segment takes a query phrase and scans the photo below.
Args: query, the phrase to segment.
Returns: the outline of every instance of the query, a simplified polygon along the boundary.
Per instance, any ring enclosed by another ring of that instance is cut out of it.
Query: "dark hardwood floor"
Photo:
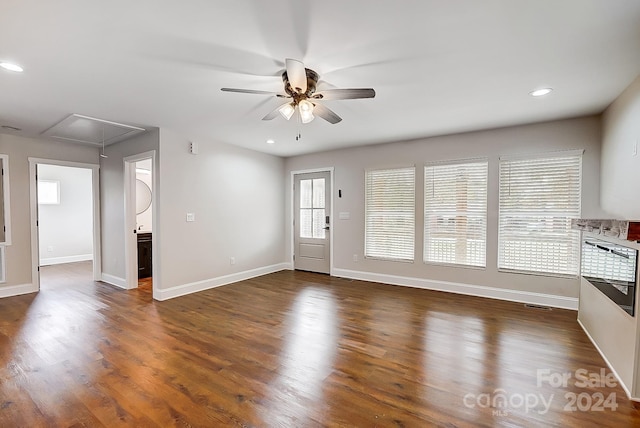
[[[91,281],[88,262],[42,270],[43,290],[37,294],[0,299],[0,427],[230,426],[285,427],[339,426],[343,427],[508,426],[640,427],[640,413],[619,386],[579,386],[574,374],[581,369],[590,374],[610,371],[578,325],[575,311],[528,309],[519,304],[335,278],[310,273],[285,271],[164,302],[153,302],[150,285],[129,292]],[[551,384],[563,373],[573,374],[565,387]],[[609,402],[601,402],[604,411],[594,409],[601,396]],[[538,370],[547,374],[538,385]]]

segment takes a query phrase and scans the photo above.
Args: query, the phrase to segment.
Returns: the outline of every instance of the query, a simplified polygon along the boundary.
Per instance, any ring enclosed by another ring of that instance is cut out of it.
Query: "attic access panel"
[[[145,129],[138,127],[91,117],[77,114],[72,114],[51,127],[42,133],[42,135],[56,139],[100,146],[104,140],[105,145],[115,143],[126,139],[145,131]]]

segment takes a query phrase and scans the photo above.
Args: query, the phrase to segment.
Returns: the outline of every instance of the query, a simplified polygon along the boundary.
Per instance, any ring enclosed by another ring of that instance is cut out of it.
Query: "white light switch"
[[[339,215],[339,219],[342,220],[346,220],[350,219],[350,212],[340,212]]]
[[[195,214],[193,213],[187,213],[186,216],[186,221],[189,222],[194,222],[195,220]]]

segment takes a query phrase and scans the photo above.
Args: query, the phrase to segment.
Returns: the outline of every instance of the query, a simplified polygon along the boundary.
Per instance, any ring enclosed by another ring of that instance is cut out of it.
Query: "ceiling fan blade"
[[[285,59],[286,66],[286,70],[287,74],[291,87],[299,93],[305,93],[307,90],[307,79],[306,72],[304,64],[300,61],[292,59]]]
[[[333,124],[339,123],[343,119],[331,110],[325,106],[319,103],[314,103],[313,115],[316,115]]]
[[[243,93],[252,94],[269,95],[279,97],[288,97],[288,96],[274,92],[258,90],[245,89],[229,88],[221,88],[221,91],[228,92]]]
[[[269,120],[272,120],[280,114],[279,110],[285,105],[289,104],[291,103],[287,103],[280,105],[270,112],[264,117],[261,119],[265,121]]]
[[[358,99],[367,98],[375,98],[375,90],[371,88],[358,88],[356,89],[329,89],[322,91],[316,92],[313,96],[314,99],[331,100]]]

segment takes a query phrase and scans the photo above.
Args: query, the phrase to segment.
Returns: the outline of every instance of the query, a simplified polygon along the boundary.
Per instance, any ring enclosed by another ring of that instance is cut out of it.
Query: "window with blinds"
[[[482,267],[486,267],[487,182],[488,161],[465,163],[437,164],[425,167],[424,186],[424,261],[431,263],[442,263]]]
[[[560,275],[577,275],[579,271],[579,232],[571,229],[570,218],[579,218],[581,209],[581,186],[582,152],[563,155],[547,156],[526,159],[514,158],[500,159],[499,186],[499,239],[498,268],[502,269]]]
[[[366,171],[365,178],[365,257],[370,258],[406,261],[414,261],[415,221],[415,167],[406,168],[371,170]]]

